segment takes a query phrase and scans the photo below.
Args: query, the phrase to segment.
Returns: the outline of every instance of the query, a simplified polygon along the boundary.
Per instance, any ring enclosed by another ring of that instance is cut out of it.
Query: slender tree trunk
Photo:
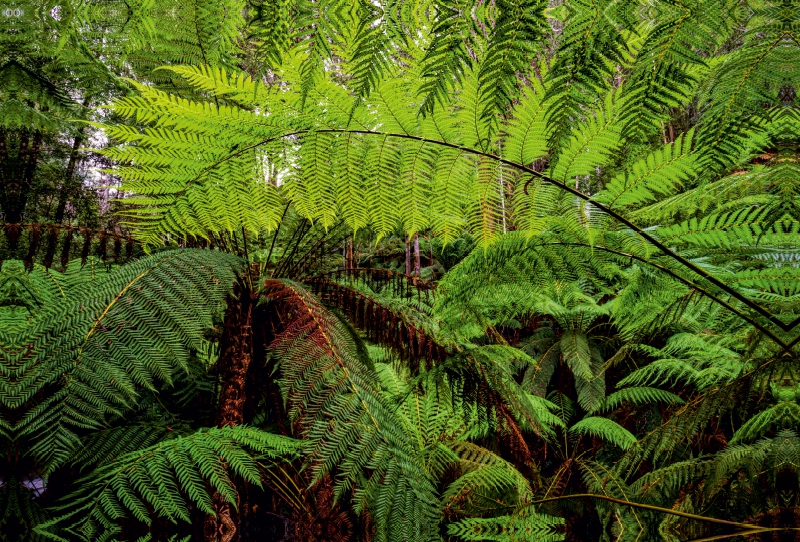
[[[73,180],[74,171],[79,158],[78,150],[83,140],[83,129],[81,129],[76,136],[74,140],[67,165],[64,178],[60,188],[58,202],[53,221],[57,225],[50,230],[47,241],[47,247],[43,263],[48,269],[53,261],[55,254],[59,233],[58,225],[63,222],[67,203],[74,189]]]
[[[27,202],[27,198],[32,188],[35,172],[37,168],[38,162],[43,136],[41,132],[37,130],[33,133],[32,142],[27,157],[27,161],[22,180],[22,185],[19,200],[19,210],[20,214],[24,213],[25,207]]]
[[[347,260],[348,264],[348,268],[352,269],[355,268],[354,249],[354,239],[350,238],[348,243]]]
[[[411,272],[411,256],[410,237],[406,233],[405,238],[405,274],[410,276]]]
[[[226,312],[220,347],[221,352],[218,363],[221,384],[215,423],[220,427],[240,425],[244,420],[245,394],[248,370],[252,356],[252,313],[254,304],[246,287],[240,283],[235,288]],[[215,493],[212,499],[217,516],[207,516],[204,525],[204,533],[207,542],[236,542],[240,540],[239,523],[239,515],[235,507],[225,501],[219,493]],[[237,494],[237,508],[239,503]]]
[[[418,233],[414,233],[414,276],[420,276],[421,267],[420,248],[419,241],[419,237]]]
[[[59,202],[55,213],[54,220],[55,224],[60,224],[63,220],[66,208],[67,201],[69,200],[73,188],[72,183],[72,179],[79,156],[78,150],[83,142],[83,135],[84,131],[82,128],[74,139],[67,166],[64,178],[59,195]]]

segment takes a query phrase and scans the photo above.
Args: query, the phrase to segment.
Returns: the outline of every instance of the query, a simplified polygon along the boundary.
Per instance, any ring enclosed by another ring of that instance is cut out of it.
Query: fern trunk
[[[249,291],[244,285],[237,284],[231,297],[226,312],[221,340],[218,367],[221,383],[215,423],[219,427],[240,425],[244,422],[247,374],[252,358],[253,337],[252,330],[252,317],[254,304]],[[242,492],[237,489],[237,502],[235,507],[225,501],[217,491],[212,498],[217,516],[207,516],[204,524],[205,537],[208,542],[236,542],[241,540],[239,510],[241,506],[239,496]]]
[[[216,424],[221,427],[227,425],[234,426],[243,423],[244,419],[245,390],[246,378],[252,355],[252,321],[253,303],[247,290],[241,286],[237,286],[234,295],[231,299],[226,313],[221,342],[219,365],[221,384],[216,420]]]

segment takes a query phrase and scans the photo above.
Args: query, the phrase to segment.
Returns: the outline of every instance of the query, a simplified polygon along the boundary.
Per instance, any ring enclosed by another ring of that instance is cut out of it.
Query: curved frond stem
[[[785,351],[790,351],[792,347],[800,341],[800,336],[789,343],[787,343],[768,328],[736,308],[729,303],[692,281],[678,274],[666,267],[636,255],[619,251],[602,246],[579,243],[548,243],[553,245],[568,246],[581,246],[636,260],[647,265],[658,269],[685,284],[699,293],[707,297],[728,310],[740,318],[744,320],[763,333],[781,347]]]

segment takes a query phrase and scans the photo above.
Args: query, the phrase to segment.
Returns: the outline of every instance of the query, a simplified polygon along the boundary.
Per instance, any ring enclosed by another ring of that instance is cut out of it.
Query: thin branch
[[[673,509],[633,502],[597,494],[576,494],[549,498],[532,502],[534,505],[563,500],[576,499],[585,499],[589,498],[603,500],[627,506],[655,511],[701,521],[726,525],[743,529],[750,530],[759,529],[759,526],[745,523],[734,522],[715,518],[678,511]]]

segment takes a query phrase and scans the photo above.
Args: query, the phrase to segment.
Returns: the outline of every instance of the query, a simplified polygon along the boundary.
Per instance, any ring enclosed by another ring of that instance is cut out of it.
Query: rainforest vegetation
[[[2,0],[0,7],[0,541],[415,542],[503,541],[800,540],[800,106],[800,4],[795,0]]]

